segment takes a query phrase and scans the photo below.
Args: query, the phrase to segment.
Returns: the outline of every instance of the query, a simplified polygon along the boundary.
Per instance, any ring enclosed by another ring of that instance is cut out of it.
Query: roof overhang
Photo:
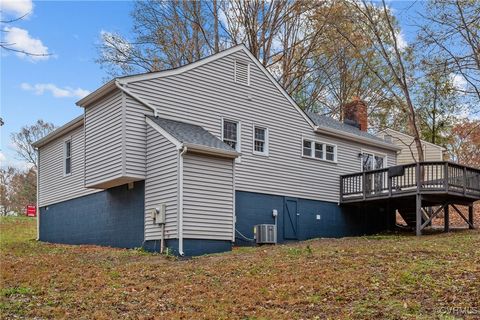
[[[185,147],[187,153],[189,152],[209,155],[228,158],[237,158],[242,154],[235,151],[225,150],[202,145],[184,142],[180,141],[151,119],[147,117],[145,119],[147,124],[149,125],[159,133],[165,138],[171,142],[178,150],[183,150]]]
[[[315,132],[319,133],[343,138],[347,140],[359,142],[366,145],[372,146],[394,151],[400,151],[402,148],[398,146],[385,142],[364,137],[354,134],[349,133],[344,131],[331,128],[323,126],[315,126],[314,129]]]
[[[113,91],[117,88],[116,81],[118,80],[114,79],[108,82],[96,90],[80,100],[76,102],[76,105],[84,108],[108,94]]]
[[[187,148],[187,153],[189,152],[203,154],[222,157],[229,158],[235,158],[240,157],[241,153],[235,151],[231,151],[214,148],[196,144],[183,143],[182,145]]]
[[[413,139],[414,137],[410,135],[404,133],[390,128],[386,128],[378,132],[378,134],[382,133],[386,133],[391,132],[397,133],[403,136],[412,138]],[[444,147],[424,140],[421,140],[423,144],[426,144],[439,149],[442,151],[446,151],[448,150]]]
[[[64,135],[73,130],[83,125],[84,121],[84,115],[81,115],[62,126],[58,128],[46,136],[40,139],[33,143],[32,144],[33,147],[38,148],[43,146],[53,140]]]

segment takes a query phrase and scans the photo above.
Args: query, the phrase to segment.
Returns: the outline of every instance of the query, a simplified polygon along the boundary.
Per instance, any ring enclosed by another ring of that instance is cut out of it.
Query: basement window
[[[332,162],[337,162],[337,149],[336,145],[326,143],[322,142],[304,139],[303,142],[303,146],[302,153],[303,157],[311,158],[321,160]]]
[[[66,140],[64,143],[64,175],[70,175],[71,173],[71,140]]]
[[[235,60],[234,65],[234,80],[236,83],[243,84],[249,86],[250,86],[250,65],[248,62],[237,60]]]

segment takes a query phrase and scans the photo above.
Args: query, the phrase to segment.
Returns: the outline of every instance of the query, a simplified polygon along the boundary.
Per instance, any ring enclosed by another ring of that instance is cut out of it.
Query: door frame
[[[298,199],[296,198],[288,197],[284,197],[284,207],[283,228],[283,238],[286,240],[298,240],[299,238],[299,220],[300,214],[298,208]],[[294,216],[295,218],[295,224],[294,229],[292,225],[289,212],[287,204],[289,201],[297,203],[296,204],[296,211]],[[290,227],[293,229],[294,237],[288,237],[287,239],[287,234],[286,230],[287,226],[287,222],[288,222]]]

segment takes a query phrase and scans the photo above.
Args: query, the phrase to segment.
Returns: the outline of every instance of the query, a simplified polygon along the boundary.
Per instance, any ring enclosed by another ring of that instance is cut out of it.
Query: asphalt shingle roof
[[[153,121],[175,138],[179,141],[183,143],[199,145],[203,146],[222,150],[227,151],[235,152],[235,150],[228,145],[200,126],[169,119],[162,118],[151,116],[146,116]]]
[[[306,113],[309,118],[318,126],[323,126],[353,134],[363,137],[373,139],[373,140],[385,142],[383,139],[367,132],[361,130],[351,125],[345,124],[328,116],[322,115],[307,111]]]

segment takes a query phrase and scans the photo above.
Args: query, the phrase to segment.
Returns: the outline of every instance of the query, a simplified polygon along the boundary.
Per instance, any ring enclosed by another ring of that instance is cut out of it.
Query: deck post
[[[448,162],[445,162],[444,169],[444,188],[447,193],[448,193],[449,185],[449,179],[448,166]]]
[[[362,175],[362,182],[363,196],[363,200],[367,199],[366,198],[366,175],[365,170]]]
[[[422,198],[420,194],[418,192],[416,195],[416,235],[419,236],[422,234],[422,227],[421,229],[422,223],[422,210],[421,212],[422,204]]]
[[[468,214],[470,225],[469,224],[469,229],[474,229],[474,221],[473,208],[473,204],[470,204],[468,208]]]
[[[447,203],[444,208],[444,232],[449,232],[449,204]]]

